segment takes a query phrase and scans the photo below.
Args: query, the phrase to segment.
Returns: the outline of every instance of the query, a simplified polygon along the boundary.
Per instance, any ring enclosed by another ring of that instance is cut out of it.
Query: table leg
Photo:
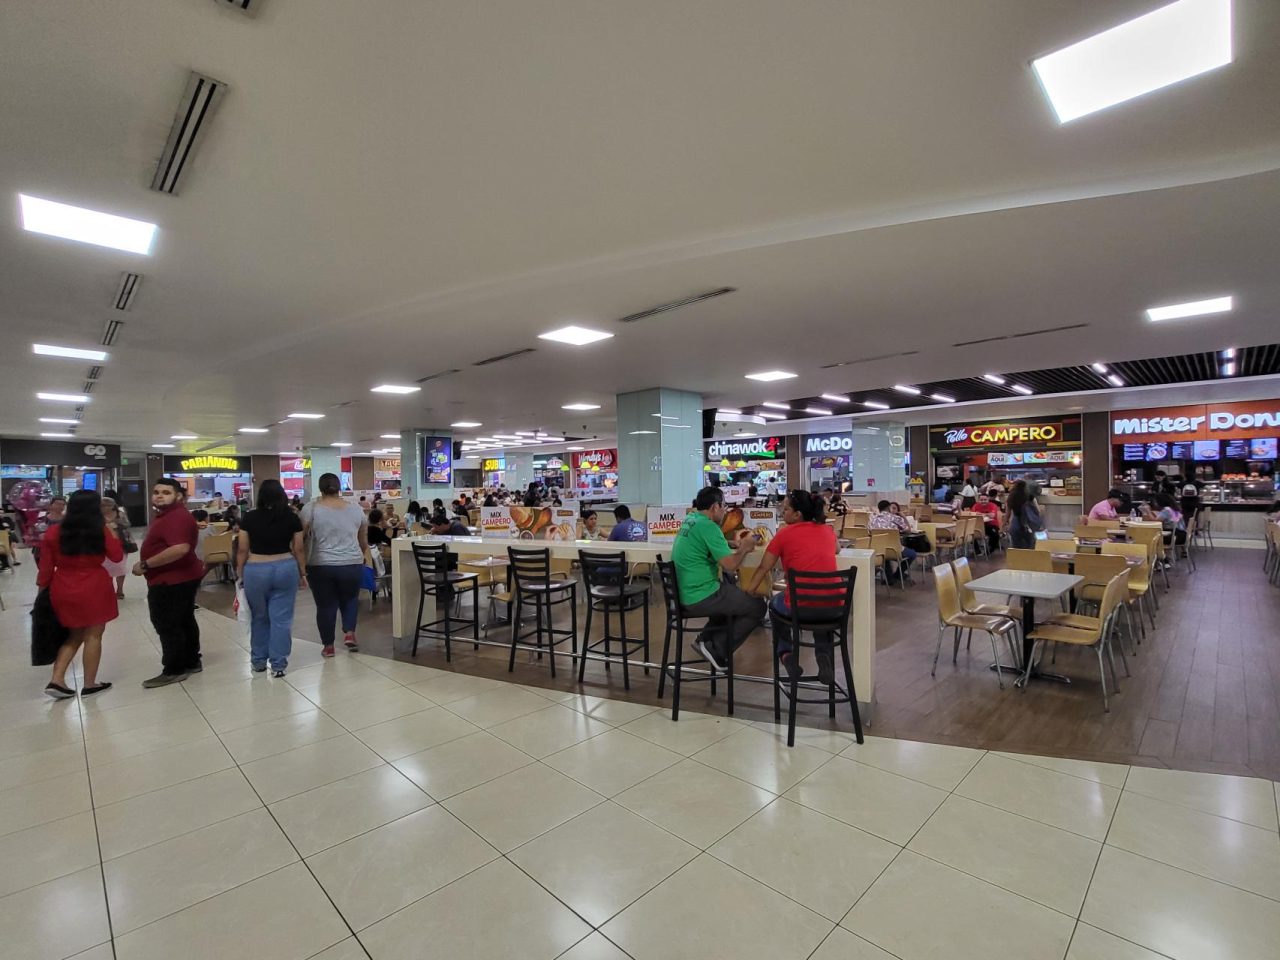
[[[1022,597],[1023,609],[1023,658],[1022,667],[1025,673],[1027,665],[1031,660],[1034,643],[1029,636],[1034,629],[1035,623],[1034,612],[1035,598]],[[1068,684],[1072,683],[1069,677],[1058,674],[1045,672],[1041,670],[1034,670],[1030,675],[1030,679]]]

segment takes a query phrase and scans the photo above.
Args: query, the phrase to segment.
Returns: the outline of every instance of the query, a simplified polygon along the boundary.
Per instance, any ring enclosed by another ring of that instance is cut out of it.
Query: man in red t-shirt
[[[133,568],[133,574],[145,576],[148,586],[148,603],[150,618],[162,646],[162,673],[143,682],[144,687],[153,688],[184,680],[191,674],[202,671],[199,628],[195,616],[195,598],[206,569],[196,553],[198,530],[196,521],[185,505],[185,490],[177,480],[165,477],[156,481],[152,490],[151,503],[155,513],[139,551],[139,560]]]
[[[972,510],[983,515],[985,530],[988,540],[989,552],[993,553],[1000,548],[1000,533],[1001,511],[999,505],[991,501],[989,495],[980,493]]]

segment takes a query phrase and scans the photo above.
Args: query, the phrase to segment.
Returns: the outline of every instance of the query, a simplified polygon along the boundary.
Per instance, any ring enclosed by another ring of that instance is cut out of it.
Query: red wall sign
[[[1139,441],[1185,441],[1217,439],[1231,437],[1244,439],[1280,437],[1280,400],[1266,400],[1191,405],[1112,412],[1111,429],[1114,442]]]
[[[602,470],[608,470],[615,467],[617,463],[617,449],[607,449],[578,452],[573,455],[573,467],[577,469],[598,467]]]

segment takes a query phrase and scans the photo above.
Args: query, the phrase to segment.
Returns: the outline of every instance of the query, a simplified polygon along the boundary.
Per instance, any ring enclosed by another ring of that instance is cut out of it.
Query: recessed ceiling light
[[[75,419],[59,418],[41,417],[38,422],[50,424],[73,425],[77,425],[81,422]]]
[[[570,404],[562,405],[562,409],[573,411],[586,411],[597,410],[601,408],[599,404],[581,403],[572,403]]]
[[[269,432],[268,428],[259,428],[254,427],[250,428],[240,428],[238,432],[252,434],[264,434]]]
[[[174,448],[176,444],[170,443],[154,443],[150,445],[152,448],[161,449],[165,449]]]
[[[19,194],[24,230],[139,254],[149,254],[156,229],[155,224]]]
[[[1105,376],[1108,372],[1108,368],[1103,363],[1096,363],[1091,364],[1092,369],[1097,373]]]
[[[1020,384],[1011,384],[1010,389],[1020,394],[1026,395],[1030,395],[1033,393],[1032,389]]]
[[[43,438],[70,438],[75,436],[72,432],[43,432],[39,435]]]
[[[735,408],[722,407],[717,409],[717,413],[731,414],[736,415],[741,415],[741,409]]]
[[[1125,383],[1121,377],[1115,374],[1111,374],[1107,376],[1107,380],[1115,387],[1121,387],[1125,386]]]
[[[173,440],[185,441],[194,440],[198,439],[198,436],[194,435],[172,435],[170,439]]]
[[[837,403],[842,403],[846,404],[851,402],[849,397],[842,395],[827,393],[821,394],[821,398]]]
[[[56,346],[37,343],[32,346],[33,353],[37,355],[70,358],[101,362],[106,360],[108,355],[105,351]]]
[[[875,409],[891,409],[889,404],[877,401],[862,401],[862,405]]]
[[[391,439],[399,440],[401,435],[397,434],[384,434],[379,437],[380,439],[393,440]]]
[[[59,393],[37,392],[38,399],[50,401],[81,403],[86,403],[91,400],[87,395],[81,394],[63,394]]]
[[[402,395],[407,394],[411,394],[420,391],[421,387],[414,385],[406,385],[382,384],[371,388],[371,392]]]
[[[1222,351],[1221,358],[1228,360],[1235,359],[1236,355],[1236,348],[1229,348]]]
[[[780,414],[762,411],[755,415],[768,420],[778,420],[787,419],[784,415]]]
[[[573,451],[581,451],[586,448],[579,446],[569,446],[566,450]]]
[[[652,430],[638,430],[634,431],[630,431],[630,435],[656,435],[657,432]]]
[[[766,401],[761,405],[768,408],[788,411],[792,410],[790,404],[784,403]]]
[[[315,413],[291,413],[287,415],[289,419],[303,419],[314,420],[323,419],[326,415]]]
[[[1199,301],[1149,308],[1146,312],[1149,320],[1155,322],[1216,314],[1227,312],[1233,310],[1233,297],[1226,296]]]
[[[482,422],[468,421],[457,421],[449,425],[452,427],[461,429],[476,428],[482,426]]]
[[[823,408],[813,407],[805,407],[804,412],[817,416],[832,416],[832,411]]]
[[[1220,67],[1232,61],[1231,0],[1179,0],[1032,62],[1034,69],[1058,117],[1061,124]]]
[[[467,455],[465,459],[472,460],[477,460],[482,458],[478,455]]]
[[[611,338],[614,334],[572,325],[538,335],[539,339],[565,343],[580,346]]]
[[[353,444],[350,442],[335,442],[330,444],[330,446],[339,447],[348,447]]]
[[[795,378],[797,374],[790,372],[778,370],[772,370],[746,374],[745,378],[763,382],[771,382]]]
[[[914,386],[897,384],[893,386],[894,390],[905,394],[914,395],[920,395],[922,391],[918,388]]]
[[[1235,361],[1227,361],[1222,367],[1222,375],[1227,377],[1234,376],[1236,373],[1237,366]]]
[[[1003,377],[993,374],[983,374],[983,379],[998,385],[1002,385],[1006,382]]]
[[[946,403],[952,403],[956,402],[956,398],[947,395],[934,393],[930,395],[930,398],[936,401]]]

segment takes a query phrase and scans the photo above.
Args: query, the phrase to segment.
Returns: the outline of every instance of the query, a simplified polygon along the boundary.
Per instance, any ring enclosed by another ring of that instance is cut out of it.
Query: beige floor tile
[[[109,942],[91,948],[88,950],[74,955],[68,960],[115,960],[115,954],[112,944]]]
[[[80,772],[14,787],[0,792],[0,837],[52,821],[59,820],[89,810],[91,806],[88,775]]]
[[[1083,923],[1078,922],[1065,960],[1165,960],[1162,956],[1145,948]]]
[[[894,957],[867,941],[849,932],[841,927],[836,927],[812,955],[810,960],[897,960]]]
[[[0,791],[13,787],[37,782],[86,770],[85,748],[82,742],[73,742],[66,745],[19,756],[0,761]]]
[[[261,807],[261,802],[241,772],[234,767],[115,803],[97,807],[96,813],[98,833],[104,859],[112,859],[153,844],[165,841]]]
[[[191,716],[169,723],[162,723],[135,729],[125,733],[87,738],[85,744],[90,769],[165,749],[210,738],[215,733],[202,716]]]
[[[363,744],[350,735],[306,745],[280,755],[261,759],[242,766],[242,770],[264,802],[269,804],[380,765],[383,761]]]
[[[825,729],[802,726],[798,721],[795,731],[795,740],[796,744],[820,749],[833,754],[838,754],[856,742],[851,726],[849,730]],[[750,726],[769,734],[785,744],[787,736],[787,725],[785,719],[781,724],[770,721],[755,721]]]
[[[582,695],[574,691],[568,691],[528,684],[516,684],[521,689],[542,696],[552,702],[564,703],[575,699]]]
[[[382,765],[322,786],[271,805],[270,810],[298,851],[304,858],[359,834],[399,818],[434,802],[411,781],[393,767]]]
[[[867,737],[864,744],[848,746],[842,756],[948,791],[953,790],[964,778],[983,756],[984,751],[954,746],[885,738]]]
[[[680,755],[621,730],[612,730],[545,758],[544,763],[584,784],[602,795],[611,797],[681,760]]]
[[[1122,797],[1107,839],[1109,845],[1280,901],[1280,837],[1277,832],[1127,791]]]
[[[350,932],[304,865],[297,863],[237,887],[121,937],[117,929],[117,960],[173,960],[175,944],[181,944],[181,960],[225,960],[230,957],[257,958],[276,960],[305,960],[350,936]]]
[[[620,949],[601,934],[597,932],[586,937],[560,956],[557,960],[631,960]]]
[[[1280,937],[1280,903],[1111,847],[1104,848],[1080,918],[1090,925],[1178,960],[1247,960],[1273,956]]]
[[[42,960],[49,957],[68,957],[109,940],[110,935],[100,867],[95,865],[86,869],[24,890],[0,899],[0,929],[3,933],[3,954],[7,960]]]
[[[669,712],[662,710],[649,713],[619,728],[684,756],[689,756],[710,745],[741,730],[744,724],[740,721],[727,717],[719,717],[682,711],[678,721],[671,721]]]
[[[747,727],[695,754],[693,759],[774,793],[781,794],[833,758],[829,752],[797,743],[794,747],[787,747],[785,743],[765,732]]]
[[[535,758],[542,758],[593,737],[610,731],[614,728],[602,720],[595,720],[579,712],[558,704],[552,704],[537,711],[489,728],[488,732]]]
[[[613,803],[603,803],[509,853],[509,858],[587,922],[598,927],[699,854],[699,850]]]
[[[441,707],[430,706],[425,710],[363,728],[354,733],[358,738],[386,760],[392,761],[446,742],[475,733],[480,729]]]
[[[280,691],[269,697],[258,698],[243,706],[229,706],[204,710],[205,718],[213,729],[220,734],[313,710],[317,705],[305,696],[275,681],[269,681],[278,684],[272,689]]]
[[[1075,923],[1073,919],[973,877],[905,850],[842,921],[842,926],[903,960],[931,960],[940,956],[955,960],[987,960],[994,957],[1058,958],[1064,955]]]
[[[441,957],[482,957],[488,960],[552,960],[591,931],[589,927],[538,885],[505,860],[498,859],[362,931],[359,937],[376,960],[422,960],[424,944],[430,944],[433,953]]]
[[[947,793],[922,783],[838,756],[787,792],[786,798],[897,844],[905,844],[945,799]]]
[[[1128,765],[1014,753],[996,752],[997,756],[1017,760],[1119,788],[1123,787],[1130,769]]]
[[[1272,830],[1277,829],[1277,811],[1273,785],[1265,780],[1242,777],[1140,767],[1131,768],[1125,790]]]
[[[82,721],[86,738],[127,732],[141,727],[164,724],[201,715],[200,711],[188,698],[180,699],[175,696],[162,693],[161,697],[111,709],[86,710]]]
[[[898,846],[793,802],[779,798],[708,849],[707,853],[837,923],[900,851]]]
[[[82,870],[99,862],[98,847],[93,812],[86,812],[46,823],[0,837],[0,897]]]
[[[614,797],[617,803],[703,850],[728,833],[774,799],[774,794],[692,760],[683,760]]]
[[[532,764],[442,801],[444,806],[491,844],[504,853],[573,818],[602,801],[602,797],[573,780],[542,764]]]
[[[215,736],[206,739],[167,748],[91,769],[94,803],[100,806],[114,803],[233,767],[235,762]]]
[[[200,675],[198,684],[188,683],[164,688],[159,692],[166,692],[171,690],[189,697],[206,715],[219,711],[246,709],[254,705],[290,699],[298,693],[290,685],[275,682],[265,673],[227,681],[208,683],[205,674]]]
[[[362,676],[344,677],[326,681],[298,691],[303,696],[322,709],[326,709],[339,703],[358,699],[373,700],[407,689],[396,681],[370,670],[365,670]]]
[[[988,754],[954,791],[960,795],[1100,841],[1104,839],[1120,794],[1117,789],[1041,767]]]
[[[228,751],[239,764],[246,764],[256,760],[286,752],[298,747],[341,736],[347,732],[345,728],[322,711],[313,708],[298,713],[221,733],[220,738]]]
[[[443,808],[433,805],[328,849],[308,859],[309,866],[353,929],[359,931],[498,857],[499,853]]]
[[[371,695],[367,694],[329,704],[324,708],[326,713],[349,730],[357,730],[410,714],[418,713],[434,705],[428,700],[403,686]]]
[[[571,694],[557,701],[589,717],[617,726],[626,724],[661,709],[649,705],[582,694]],[[556,691],[543,691],[545,697]]]
[[[0,761],[83,742],[83,737],[78,720],[74,722],[61,722],[47,725],[39,724],[6,730],[0,729]]]
[[[637,960],[702,960],[711,956],[740,960],[801,960],[808,957],[833,927],[832,923],[707,855],[703,854],[602,927],[601,932]],[[712,918],[733,918],[733,922],[712,922]]]
[[[481,731],[465,737],[455,739],[394,761],[393,765],[411,779],[434,799],[441,800],[484,783],[534,762],[533,758],[485,732]]]
[[[1087,838],[977,802],[952,795],[911,840],[908,849],[1071,916],[1079,914],[1102,844]]]
[[[266,809],[258,809],[104,863],[104,870],[114,935],[118,936],[271,872],[299,858]]]
[[[452,702],[502,688],[504,684],[496,680],[459,673],[448,673],[443,676],[437,676],[410,684],[408,688],[437,704],[446,705]]]
[[[412,662],[393,660],[370,654],[355,654],[348,658],[359,664],[406,685],[450,675],[449,671],[443,671]]]
[[[480,727],[486,729],[546,708],[548,703],[547,699],[513,685],[480,693],[474,696],[450,702],[446,709]]]

